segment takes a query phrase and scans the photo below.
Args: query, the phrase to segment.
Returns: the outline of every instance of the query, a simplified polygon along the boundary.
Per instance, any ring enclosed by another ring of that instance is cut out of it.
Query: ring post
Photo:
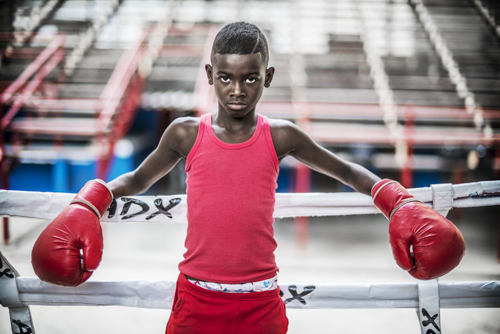
[[[17,285],[17,281],[18,273],[6,259],[0,251],[0,304],[5,307],[9,308],[10,319],[13,334],[33,334],[35,333],[32,321],[29,307],[25,305],[21,301]]]
[[[418,296],[419,302],[418,311],[418,315],[422,334],[441,334],[440,313],[439,292],[439,288],[437,279],[430,280],[418,280]]]

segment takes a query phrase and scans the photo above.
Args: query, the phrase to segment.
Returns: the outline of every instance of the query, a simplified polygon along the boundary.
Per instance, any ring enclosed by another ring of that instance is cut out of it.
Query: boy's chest
[[[236,144],[243,143],[251,139],[255,131],[255,127],[248,129],[244,129],[237,131],[231,131],[227,129],[219,127],[213,127],[213,131],[216,137],[223,142],[229,144]]]

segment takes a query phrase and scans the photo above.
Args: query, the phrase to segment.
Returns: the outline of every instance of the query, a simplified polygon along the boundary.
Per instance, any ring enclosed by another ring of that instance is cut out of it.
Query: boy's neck
[[[217,138],[228,144],[233,144],[242,143],[250,139],[253,135],[255,131],[257,123],[257,114],[254,112],[249,113],[241,118],[235,118],[221,112],[217,112],[212,115],[212,129]]]
[[[250,128],[256,127],[257,119],[257,115],[255,110],[252,111],[240,118],[234,117],[220,110],[212,115],[212,124],[229,132],[236,132]]]

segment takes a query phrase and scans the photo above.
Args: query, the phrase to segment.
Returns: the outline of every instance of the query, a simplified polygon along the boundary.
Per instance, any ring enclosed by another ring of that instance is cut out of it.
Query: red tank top
[[[273,277],[278,269],[275,262],[274,252],[277,246],[274,236],[273,215],[279,163],[272,140],[269,124],[266,117],[259,115],[256,128],[252,137],[244,143],[228,144],[217,138],[212,128],[211,114],[202,115],[196,141],[186,160],[187,208],[188,229],[185,244],[187,250],[184,255],[184,259],[179,265],[179,269],[183,274],[203,280],[221,283],[239,283],[259,281]]]

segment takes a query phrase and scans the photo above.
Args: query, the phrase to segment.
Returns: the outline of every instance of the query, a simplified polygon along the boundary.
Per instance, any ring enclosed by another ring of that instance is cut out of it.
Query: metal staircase
[[[113,14],[118,1],[109,1],[110,6],[101,16],[93,15],[94,21],[64,19],[65,5],[74,6],[70,1],[55,10],[53,17],[44,17],[45,25],[32,32],[25,43],[16,47],[13,42],[18,34],[11,34],[10,51],[3,53],[4,58],[0,69],[2,118],[0,129],[0,167],[2,188],[9,189],[9,174],[22,163],[48,164],[53,166],[50,174],[33,176],[36,184],[35,178],[52,178],[52,184],[56,191],[71,191],[72,178],[68,171],[68,164],[80,161],[95,161],[95,169],[88,177],[106,178],[113,160],[113,149],[116,142],[125,136],[132,123],[141,101],[141,95],[144,89],[146,72],[154,59],[152,52],[156,46],[151,41],[150,35],[157,34],[161,27],[164,35],[169,26],[145,24],[140,35],[123,45],[109,49],[95,47],[100,28],[106,27],[105,22]],[[8,221],[4,218],[4,240],[9,240]],[[96,53],[99,60],[91,72],[88,59],[96,59]],[[87,37],[86,43],[81,42],[81,37]],[[100,65],[103,58],[107,64]]]

